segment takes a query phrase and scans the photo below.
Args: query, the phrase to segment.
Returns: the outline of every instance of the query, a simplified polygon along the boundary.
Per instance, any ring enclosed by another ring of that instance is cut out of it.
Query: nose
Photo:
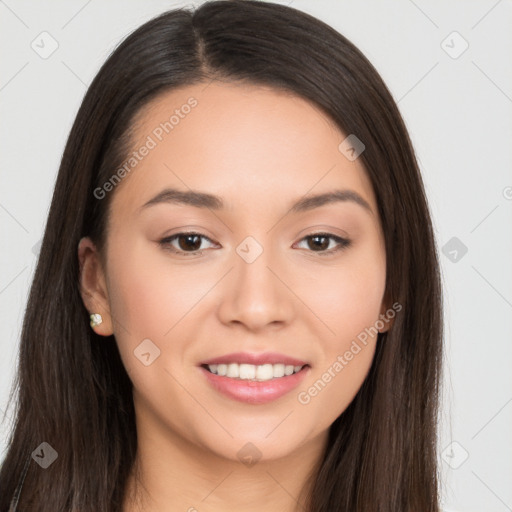
[[[221,322],[225,324],[239,324],[251,331],[260,331],[266,328],[276,329],[281,328],[291,322],[295,313],[294,294],[287,288],[286,279],[277,258],[273,257],[270,250],[264,250],[255,261],[249,262],[234,253],[234,267],[225,280],[223,286],[221,303],[218,309],[218,315]]]

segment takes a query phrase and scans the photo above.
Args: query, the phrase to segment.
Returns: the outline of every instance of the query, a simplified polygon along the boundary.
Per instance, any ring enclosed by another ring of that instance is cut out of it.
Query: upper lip
[[[256,366],[266,364],[277,364],[281,363],[286,365],[303,366],[307,364],[306,362],[283,354],[271,352],[259,353],[259,354],[244,352],[240,352],[236,353],[232,353],[213,358],[202,362],[201,365],[224,364],[236,363],[245,364],[250,364]]]

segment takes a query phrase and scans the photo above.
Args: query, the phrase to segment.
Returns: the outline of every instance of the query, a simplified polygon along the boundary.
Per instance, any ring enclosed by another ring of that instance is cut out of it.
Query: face
[[[125,366],[132,381],[138,426],[209,454],[237,460],[240,449],[257,450],[263,459],[275,459],[325,440],[328,428],[354,398],[370,368],[377,339],[374,326],[386,331],[390,323],[378,322],[388,307],[383,303],[386,273],[385,249],[374,192],[359,158],[350,160],[338,147],[346,137],[322,112],[305,100],[277,90],[231,83],[204,83],[165,93],[143,110],[135,125],[135,142],[120,183],[103,189],[112,195],[107,242],[102,266],[92,242],[85,238],[80,245],[84,299],[90,312],[103,311],[104,323],[95,328],[99,334],[114,334]]]

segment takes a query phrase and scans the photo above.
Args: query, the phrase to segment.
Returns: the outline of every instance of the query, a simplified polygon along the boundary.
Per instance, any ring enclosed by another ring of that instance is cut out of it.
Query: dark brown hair
[[[354,400],[330,428],[328,447],[318,471],[312,475],[312,491],[308,498],[308,512],[439,512],[436,437],[442,339],[442,310],[439,265],[424,187],[408,134],[393,98],[372,65],[354,45],[328,25],[300,11],[277,4],[254,1],[212,1],[194,10],[171,10],[144,24],[126,38],[106,61],[88,89],[69,136],[62,159],[23,325],[17,374],[9,402],[17,394],[14,425],[0,473],[0,510],[77,511],[84,512],[121,511],[127,478],[133,466],[137,444],[131,383],[114,342],[107,343],[91,330],[79,289],[78,241],[88,235],[102,248],[111,194],[99,201],[93,191],[107,181],[127,156],[134,117],[157,95],[176,88],[208,80],[242,81],[283,89],[309,100],[329,116],[345,134],[355,134],[366,146],[360,157],[375,191],[386,247],[386,297],[403,305],[390,330],[380,336],[371,370]],[[44,471],[30,456],[43,441],[58,451],[58,460]]]

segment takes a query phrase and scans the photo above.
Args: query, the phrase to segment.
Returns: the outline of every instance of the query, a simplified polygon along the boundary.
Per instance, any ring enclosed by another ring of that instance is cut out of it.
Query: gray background
[[[446,368],[440,448],[446,512],[512,512],[512,371],[512,297],[511,238],[512,198],[511,154],[512,128],[511,1],[445,1],[395,0],[391,2],[294,0],[288,4],[323,19],[353,41],[372,60],[391,90],[406,121],[418,155],[434,219],[445,286]],[[0,199],[1,253],[0,280],[1,345],[0,370],[0,409],[5,409],[15,366],[23,314],[55,178],[65,141],[85,90],[107,55],[123,36],[153,16],[175,6],[193,5],[189,2],[155,1],[150,2],[81,0],[47,2],[0,0],[0,112],[1,176]],[[4,453],[10,421],[8,417],[0,429],[0,456]],[[54,53],[44,59],[40,54],[51,49],[51,44],[59,44]]]

